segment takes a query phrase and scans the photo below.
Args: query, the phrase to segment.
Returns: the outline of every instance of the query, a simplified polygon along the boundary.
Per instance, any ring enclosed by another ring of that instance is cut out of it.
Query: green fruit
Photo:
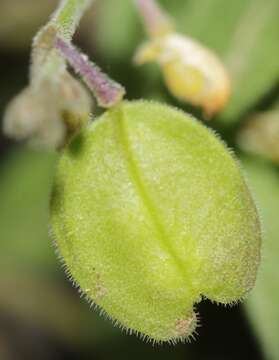
[[[185,339],[191,335],[197,323],[194,307],[203,297],[225,304],[236,302],[247,294],[254,284],[260,258],[260,226],[257,211],[237,163],[231,154],[212,132],[188,115],[164,105],[143,101],[122,103],[99,118],[66,148],[58,166],[54,184],[51,208],[51,219],[54,236],[60,254],[71,276],[90,300],[99,306],[122,327],[133,330],[157,341],[176,341]]]

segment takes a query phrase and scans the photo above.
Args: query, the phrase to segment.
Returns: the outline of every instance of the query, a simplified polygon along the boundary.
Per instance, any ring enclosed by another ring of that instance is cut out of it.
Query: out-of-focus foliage
[[[1,289],[0,300],[0,309],[41,326],[62,340],[73,344],[77,342],[88,343],[101,340],[105,335],[107,339],[112,331],[97,314],[93,312],[85,302],[80,300],[77,292],[72,292],[57,280],[57,274],[61,274],[63,280],[64,275],[52,245],[48,230],[49,206],[49,201],[52,178],[57,158],[57,154],[31,150],[21,147],[10,155],[0,167],[0,251],[0,261],[1,265],[0,284]]]
[[[140,26],[134,6],[132,1],[126,0],[118,1],[117,6],[115,5],[115,1],[111,0],[106,0],[96,4],[95,29],[95,37],[98,48],[102,55],[111,62],[126,61],[130,61],[136,45],[139,40],[139,34]]]
[[[56,260],[48,236],[48,207],[52,174],[54,169],[56,155],[43,152],[35,152],[21,148],[17,152],[13,153],[2,165],[0,169],[0,196],[1,200],[0,205],[0,226],[1,230],[0,237],[1,246],[0,257],[1,264],[14,267],[21,266],[26,268],[35,266],[35,261],[38,271],[43,270],[53,265]]]
[[[1,19],[0,24],[0,45],[10,49],[17,50],[31,47],[31,42],[35,32],[43,25],[47,17],[55,8],[57,1],[55,0],[12,0],[0,0],[0,15]]]
[[[278,21],[279,5],[278,0],[238,0],[226,2],[219,0],[204,0],[200,1],[192,0],[182,1],[178,0],[170,1],[162,0],[161,3],[172,15],[176,19],[178,30],[193,37],[218,53],[227,65],[232,79],[233,93],[230,103],[220,118],[220,122],[229,123],[237,122],[241,114],[252,106],[275,85],[279,78],[278,56],[279,50],[279,25]],[[111,62],[129,61],[137,44],[144,35],[132,1],[128,0],[123,0],[115,6],[115,0],[104,0],[98,6],[96,20],[96,39],[99,51]]]
[[[37,268],[30,272],[14,270],[10,268],[1,272],[0,281],[1,292],[0,295],[0,309],[22,320],[33,324],[42,328],[52,334],[53,337],[58,339],[73,346],[81,343],[84,344],[94,341],[99,337],[95,324],[88,319],[88,313],[86,309],[82,304],[78,296],[75,297],[71,296],[71,292],[67,289],[59,282],[55,281],[48,276],[35,274]]]
[[[247,302],[246,307],[248,313],[255,330],[266,354],[268,360],[277,360],[279,357],[279,343],[278,339],[279,329],[279,273],[278,269],[279,259],[279,223],[278,219],[279,209],[279,171],[269,164],[254,158],[244,158],[243,163],[246,171],[253,191],[258,202],[259,210],[262,216],[263,228],[263,242],[262,263],[255,289]]]

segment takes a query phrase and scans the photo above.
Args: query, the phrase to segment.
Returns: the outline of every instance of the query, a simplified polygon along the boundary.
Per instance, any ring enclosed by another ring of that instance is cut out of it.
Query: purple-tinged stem
[[[96,98],[99,105],[105,108],[109,108],[115,105],[120,102],[125,94],[125,89],[119,84],[109,78],[106,74],[102,72],[98,66],[88,60],[88,57],[80,52],[80,51],[71,44],[59,37],[57,37],[55,43],[55,47],[60,51],[62,55],[73,69],[75,70],[75,72],[81,76],[88,87],[93,93]]]
[[[173,29],[173,24],[170,18],[163,10],[155,0],[135,0],[136,6],[143,20],[146,29],[149,35],[153,37],[154,36],[162,35],[169,32]]]

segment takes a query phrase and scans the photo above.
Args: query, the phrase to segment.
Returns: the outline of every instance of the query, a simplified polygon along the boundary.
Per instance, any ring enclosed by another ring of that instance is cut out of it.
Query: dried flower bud
[[[145,101],[135,102],[123,102],[104,114],[85,130],[66,148],[58,165],[54,183],[51,206],[51,222],[56,245],[70,275],[79,286],[88,299],[99,306],[122,327],[158,341],[176,342],[185,340],[193,334],[198,320],[193,308],[204,296],[215,302],[230,304],[244,298],[254,285],[260,258],[260,226],[257,211],[237,163],[231,154],[216,136],[193,118],[167,106]]]
[[[92,105],[92,101],[90,96],[81,84],[68,73],[66,72],[59,77],[58,83],[50,81],[45,81],[37,85],[31,85],[25,89],[14,99],[11,102],[7,108],[4,119],[4,131],[6,135],[19,140],[26,140],[34,146],[44,147],[52,149],[56,149],[61,147],[89,121]]]
[[[136,64],[140,65],[154,60],[158,62],[162,70],[166,84],[171,93],[179,99],[183,101],[187,101],[196,106],[201,106],[204,110],[206,116],[210,117],[224,108],[230,96],[230,82],[228,74],[224,66],[215,54],[192,39],[175,33],[171,33],[165,36],[155,38],[144,44],[137,52],[134,59]]]
[[[274,110],[272,111],[264,112],[256,114],[252,116],[241,130],[238,136],[238,142],[241,148],[246,151],[265,157],[279,164],[279,110]]]

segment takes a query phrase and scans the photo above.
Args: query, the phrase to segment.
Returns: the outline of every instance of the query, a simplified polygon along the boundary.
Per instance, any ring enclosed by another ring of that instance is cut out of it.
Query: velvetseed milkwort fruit
[[[198,320],[194,307],[203,297],[219,303],[230,304],[244,298],[254,285],[260,258],[260,240],[261,234],[258,214],[238,164],[231,153],[213,133],[189,115],[165,105],[144,101],[124,101],[104,113],[69,144],[64,151],[58,165],[53,187],[51,206],[51,224],[56,245],[70,275],[90,301],[96,304],[121,326],[158,342],[167,341],[175,343],[187,339],[194,333]]]

